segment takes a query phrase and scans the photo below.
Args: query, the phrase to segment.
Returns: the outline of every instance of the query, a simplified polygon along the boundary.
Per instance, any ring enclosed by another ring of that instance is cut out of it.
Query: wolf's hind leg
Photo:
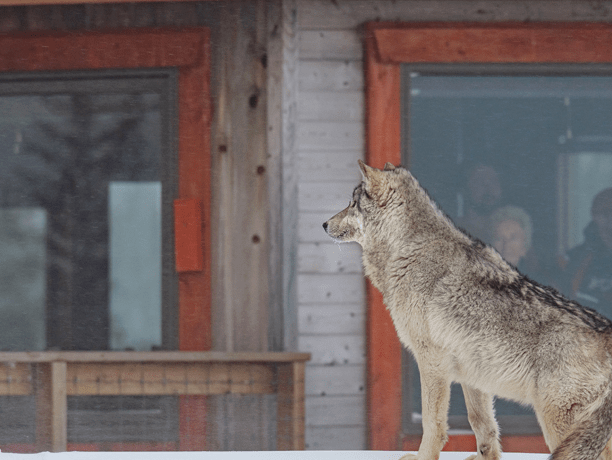
[[[468,415],[468,419],[476,437],[478,451],[476,455],[469,457],[469,459],[476,459],[499,460],[501,457],[501,448],[499,440],[499,429],[494,415],[493,400],[492,396],[488,394],[464,384],[462,384]]]
[[[604,449],[600,455],[599,460],[612,460],[612,437],[607,443]]]
[[[577,415],[577,422],[572,424],[570,430],[552,452],[551,460],[593,460],[599,457],[610,458],[610,439],[612,435],[612,385],[606,391],[597,408],[590,413]]]

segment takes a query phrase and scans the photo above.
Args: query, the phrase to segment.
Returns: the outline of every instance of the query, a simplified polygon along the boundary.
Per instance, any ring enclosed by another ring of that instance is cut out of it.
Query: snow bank
[[[22,454],[0,453],[0,460],[398,460],[404,453],[393,451],[294,451],[288,452],[283,452],[76,452],[56,453]],[[505,453],[502,460],[545,460],[548,455],[542,454]],[[439,460],[463,460],[474,452],[443,452]]]

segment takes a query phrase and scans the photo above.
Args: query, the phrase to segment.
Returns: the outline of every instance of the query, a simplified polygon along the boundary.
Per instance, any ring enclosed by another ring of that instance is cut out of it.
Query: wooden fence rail
[[[240,394],[277,394],[277,450],[304,450],[304,380],[305,362],[310,359],[309,353],[282,353],[166,352],[0,352],[0,395],[36,395],[36,441],[38,450],[65,451],[67,444],[67,396],[112,395],[215,395],[235,393]]]

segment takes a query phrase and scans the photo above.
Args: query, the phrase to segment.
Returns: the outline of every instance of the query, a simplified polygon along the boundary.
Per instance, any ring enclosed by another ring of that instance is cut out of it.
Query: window
[[[2,296],[0,348],[4,350],[93,350],[120,349],[149,350],[172,344],[174,337],[162,337],[162,303],[167,315],[176,315],[176,275],[173,269],[171,225],[161,223],[172,221],[172,201],[176,196],[176,156],[173,150],[176,71],[140,71],[127,72],[85,72],[12,75],[0,79],[0,126],[2,170],[0,174],[0,245],[5,253],[1,279],[6,280]]]

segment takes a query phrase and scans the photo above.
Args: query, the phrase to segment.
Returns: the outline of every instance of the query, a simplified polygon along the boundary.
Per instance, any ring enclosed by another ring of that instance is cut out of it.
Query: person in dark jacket
[[[562,290],[572,298],[585,305],[593,308],[609,318],[612,318],[612,187],[604,190],[597,194],[593,201],[591,211],[592,220],[584,230],[585,242],[570,250],[567,255],[567,262]]]

